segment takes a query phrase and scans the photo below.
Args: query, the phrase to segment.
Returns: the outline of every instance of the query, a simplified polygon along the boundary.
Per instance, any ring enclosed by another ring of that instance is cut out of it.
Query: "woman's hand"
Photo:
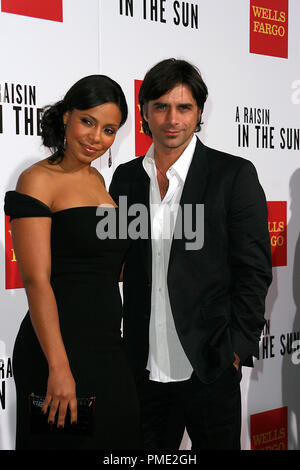
[[[57,427],[64,427],[67,410],[69,406],[70,412],[70,422],[72,424],[77,422],[77,411],[76,388],[75,382],[69,367],[63,367],[65,368],[51,369],[49,371],[48,383],[46,397],[42,410],[45,414],[51,402],[48,420],[49,424],[54,422],[57,411],[58,415]]]

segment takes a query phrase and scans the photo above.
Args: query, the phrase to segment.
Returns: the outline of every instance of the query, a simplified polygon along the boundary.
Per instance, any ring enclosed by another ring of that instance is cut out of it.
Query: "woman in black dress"
[[[52,156],[36,163],[21,174],[15,191],[8,191],[5,200],[5,211],[11,218],[13,243],[30,309],[20,327],[14,347],[13,364],[17,395],[17,426],[16,449],[139,449],[139,413],[134,381],[122,349],[121,334],[121,301],[118,283],[129,241],[122,239],[99,239],[96,234],[96,227],[100,217],[96,215],[96,206],[103,205],[117,216],[118,208],[106,190],[103,176],[90,164],[108,150],[114,141],[117,131],[127,118],[127,104],[120,86],[108,77],[101,75],[93,75],[79,80],[68,92],[63,100],[45,109],[41,125],[43,143],[54,152]],[[77,400],[86,397],[96,397],[93,435],[76,434],[76,423],[73,427],[74,433],[66,432],[66,412],[70,413],[71,424],[77,422]],[[50,425],[47,434],[31,432],[28,398],[31,393],[45,397],[42,411]]]

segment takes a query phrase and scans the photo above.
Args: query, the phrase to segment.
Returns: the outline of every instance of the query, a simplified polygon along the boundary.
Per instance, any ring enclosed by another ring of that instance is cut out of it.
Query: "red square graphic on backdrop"
[[[271,246],[272,262],[272,266],[287,266],[287,201],[270,201],[266,204],[268,205],[268,223],[270,238]]]
[[[288,434],[287,411],[287,407],[283,407],[281,408],[275,409],[256,414],[250,415],[251,448],[251,450],[288,450]]]
[[[150,146],[152,142],[152,139],[144,133],[142,126],[142,121],[140,111],[140,107],[138,97],[139,92],[142,80],[134,80],[135,108],[135,156],[140,156],[145,155]]]
[[[1,0],[1,11],[3,12],[21,15],[31,17],[60,22],[64,21],[63,20],[63,0]]]
[[[5,277],[6,279],[5,284],[5,288],[8,289],[22,288],[23,286],[21,279],[20,272],[18,266],[13,248],[11,234],[10,217],[5,215]]]
[[[288,0],[250,0],[250,53],[254,53],[259,54],[284,58],[288,58]]]

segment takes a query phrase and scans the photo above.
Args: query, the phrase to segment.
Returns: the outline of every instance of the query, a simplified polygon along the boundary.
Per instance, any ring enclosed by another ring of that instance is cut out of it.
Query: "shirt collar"
[[[169,177],[175,173],[184,183],[185,181],[193,155],[195,150],[197,139],[195,135],[193,135],[192,139],[184,151],[180,156],[168,170],[166,175]],[[143,166],[145,170],[151,179],[152,172],[155,168],[154,153],[154,144],[152,143],[145,156],[143,160]]]

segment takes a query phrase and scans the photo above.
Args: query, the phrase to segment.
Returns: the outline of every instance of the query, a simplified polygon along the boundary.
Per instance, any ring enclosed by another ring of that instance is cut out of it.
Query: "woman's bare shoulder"
[[[26,194],[36,198],[42,201],[47,205],[51,205],[52,199],[52,194],[51,188],[53,184],[51,184],[53,179],[52,173],[49,169],[49,165],[46,159],[38,162],[29,167],[22,172],[19,177],[17,182],[16,189],[18,192]]]

